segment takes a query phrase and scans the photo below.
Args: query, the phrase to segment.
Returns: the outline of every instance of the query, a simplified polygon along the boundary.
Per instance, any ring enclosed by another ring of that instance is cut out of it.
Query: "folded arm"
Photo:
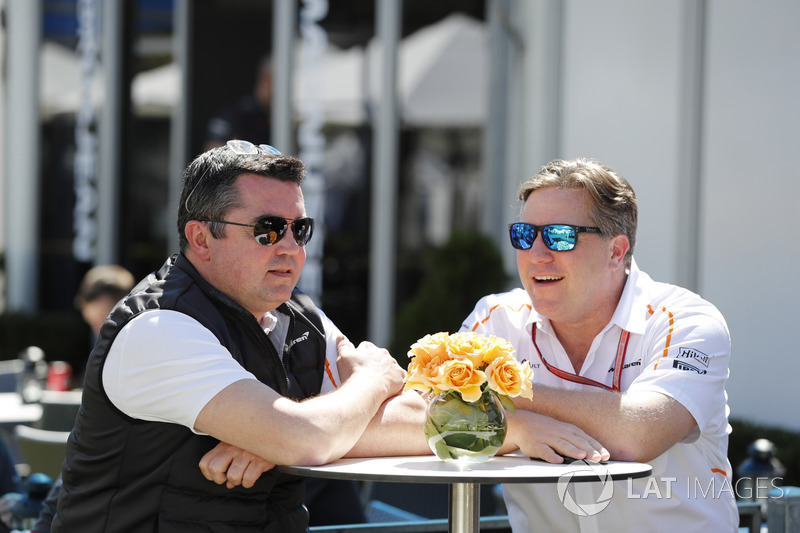
[[[255,380],[240,380],[226,387],[205,405],[196,420],[194,429],[254,454],[271,463],[278,464],[323,464],[339,458],[352,448],[385,400],[400,393],[404,372],[388,354],[368,343],[362,343],[357,351],[347,340],[340,344],[340,364],[347,367],[347,379],[334,393],[297,402],[283,397],[269,387]]]
[[[539,458],[551,463],[563,463],[563,456],[579,459],[586,459],[597,462],[609,459],[609,452],[601,443],[579,428],[573,425],[522,409],[517,409],[515,413],[506,412],[509,423],[506,440],[500,451],[501,455],[518,450],[530,457]]]
[[[354,447],[345,455],[349,457],[363,457],[409,455],[422,455],[432,453],[426,442],[423,430],[426,416],[427,404],[417,391],[410,391],[385,401],[375,416],[374,416]]]
[[[690,433],[696,426],[695,420],[686,408],[677,401],[661,393],[650,391],[623,393],[601,390],[571,391],[538,386],[534,386],[533,401],[521,399],[516,400],[517,407],[555,418],[575,425],[602,442],[609,451],[612,459],[646,462],[659,456]]]

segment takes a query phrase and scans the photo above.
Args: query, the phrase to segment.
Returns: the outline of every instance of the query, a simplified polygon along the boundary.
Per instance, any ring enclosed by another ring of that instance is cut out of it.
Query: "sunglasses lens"
[[[303,246],[309,242],[313,232],[313,219],[309,218],[301,218],[294,221],[292,225],[292,230],[294,238],[298,245]]]
[[[287,220],[280,217],[264,217],[258,221],[254,229],[254,238],[259,244],[267,246],[275,244],[282,239],[285,235],[289,226]],[[297,244],[303,246],[307,244],[311,237],[313,232],[313,218],[301,218],[293,221],[291,225],[292,229],[292,234]]]
[[[530,249],[536,236],[536,231],[534,227],[530,225],[521,223],[514,223],[509,228],[509,233],[512,246],[516,249],[525,250]]]
[[[270,145],[264,144],[260,144],[258,147],[264,152],[271,155],[281,155],[281,152],[274,147]]]
[[[546,225],[542,231],[544,242],[549,249],[555,251],[567,251],[571,250],[575,247],[576,239],[576,233],[573,227],[565,225]]]
[[[232,151],[237,154],[242,155],[255,155],[259,153],[258,147],[249,142],[244,140],[235,139],[227,141],[226,146]]]
[[[256,241],[262,245],[272,245],[276,243],[285,235],[288,225],[285,219],[278,217],[266,217],[259,220],[254,229],[254,236]]]

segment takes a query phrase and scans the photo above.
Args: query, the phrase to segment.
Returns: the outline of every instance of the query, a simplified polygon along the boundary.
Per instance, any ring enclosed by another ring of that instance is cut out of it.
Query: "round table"
[[[278,466],[280,471],[298,476],[383,482],[430,483],[446,483],[450,485],[449,532],[471,533],[479,530],[479,485],[502,483],[555,483],[566,480],[570,482],[598,482],[645,477],[653,472],[649,465],[640,463],[611,461],[601,464],[584,461],[574,461],[570,463],[552,464],[519,455],[513,454],[495,457],[482,463],[446,462],[432,456],[411,456],[360,458],[345,458],[322,466]]]

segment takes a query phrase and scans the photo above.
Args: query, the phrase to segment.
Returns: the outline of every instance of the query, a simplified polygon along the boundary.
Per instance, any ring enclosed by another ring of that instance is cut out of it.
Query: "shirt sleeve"
[[[242,367],[210,331],[188,315],[170,310],[156,310],[142,313],[126,324],[119,333],[110,347],[103,370],[103,385],[110,400],[121,411],[132,418],[180,424],[194,431],[194,423],[201,410],[214,396],[232,383],[245,379],[257,379]]]
[[[728,377],[730,352],[730,336],[724,320],[715,312],[704,312],[698,309],[687,310],[675,316],[670,316],[666,308],[655,311],[648,324],[644,347],[643,362],[647,366],[629,387],[628,392],[643,390],[660,392],[680,402],[694,417],[700,431],[705,431],[718,419],[717,415],[726,403],[725,383]]]
[[[322,311],[318,309],[319,314],[323,325],[326,343],[326,353],[325,366],[321,390],[321,394],[331,392],[337,388],[341,383],[338,372],[337,361],[338,355],[337,342],[337,338],[344,335],[339,329]]]

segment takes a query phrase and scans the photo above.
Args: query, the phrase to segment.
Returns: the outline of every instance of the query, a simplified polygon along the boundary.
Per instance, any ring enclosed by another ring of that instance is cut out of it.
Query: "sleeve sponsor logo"
[[[702,352],[693,348],[681,347],[677,356],[679,358],[693,359],[695,363],[696,362],[701,364],[705,367],[708,368],[710,358]]]
[[[708,370],[701,369],[693,365],[683,361],[681,361],[677,360],[673,360],[673,368],[686,371],[693,371],[699,374],[707,374]]]

